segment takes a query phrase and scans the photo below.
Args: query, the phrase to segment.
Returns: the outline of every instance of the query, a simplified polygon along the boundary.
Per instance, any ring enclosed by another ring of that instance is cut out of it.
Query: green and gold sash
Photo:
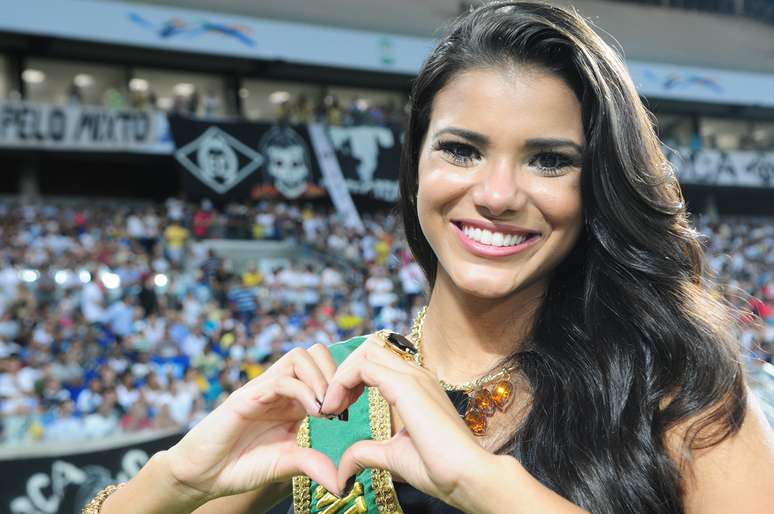
[[[299,429],[297,440],[299,446],[313,448],[327,455],[337,467],[345,450],[357,441],[365,439],[384,440],[391,438],[391,422],[389,405],[376,388],[367,387],[364,393],[349,408],[349,421],[329,420],[323,418],[307,417]],[[344,497],[338,499],[320,485],[304,475],[293,477],[293,501],[295,514],[403,514],[389,472],[384,470],[366,469],[357,474],[355,485],[351,491],[344,491]],[[366,340],[367,336],[359,336],[328,347],[337,365]]]

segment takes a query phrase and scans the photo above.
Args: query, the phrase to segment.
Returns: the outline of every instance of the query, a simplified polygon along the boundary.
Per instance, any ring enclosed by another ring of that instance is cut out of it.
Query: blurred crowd
[[[354,96],[347,101],[343,101],[336,95],[327,95],[315,102],[308,97],[302,94],[284,101],[277,104],[276,118],[293,123],[303,123],[315,121],[325,122],[334,126],[375,125],[402,125],[405,118],[404,107],[392,101],[378,103]]]
[[[706,217],[698,218],[697,229],[706,236],[705,251],[708,266],[721,294],[736,309],[739,341],[748,364],[757,359],[774,364],[774,224],[769,220],[750,221],[730,218],[712,221]]]
[[[364,213],[365,232],[352,230],[327,206],[264,201],[254,204],[232,204],[218,210],[207,202],[197,205],[170,198],[166,203],[123,206],[94,203],[0,204],[0,443],[19,446],[40,441],[66,441],[96,438],[161,428],[189,429],[231,392],[259,374],[289,350],[318,343],[328,344],[385,327],[404,332],[423,303],[426,285],[420,268],[411,258],[401,234],[399,218],[392,212]],[[725,296],[739,308],[740,340],[749,360],[774,361],[774,227],[764,222],[698,219],[698,229],[706,235],[709,261]],[[216,250],[212,239],[225,238],[294,242],[292,255],[237,264]]]
[[[338,126],[373,125],[402,125],[405,118],[405,106],[393,99],[381,101],[351,94],[346,100],[335,94],[326,94],[313,98],[305,94],[292,95],[288,93],[279,92],[269,99],[273,107],[273,112],[264,114],[272,119],[296,123],[306,123],[316,121],[326,122],[331,125]],[[100,105],[112,109],[121,109],[158,110],[181,115],[206,118],[224,116],[224,99],[210,88],[203,91],[194,86],[177,90],[170,96],[160,96],[143,81],[144,88],[138,89],[130,84],[127,89],[107,88],[100,97]],[[74,81],[67,87],[66,100],[69,105],[89,104],[84,95],[84,88]]]
[[[395,240],[397,217],[388,213],[364,215],[365,233],[353,232],[330,209],[265,202],[254,205],[231,205],[219,211],[207,203],[192,205],[171,198],[166,204],[120,207],[104,204],[0,205],[0,440],[7,445],[94,438],[155,428],[189,428],[231,392],[256,376],[292,348],[330,343],[389,326],[406,332],[409,317],[421,303],[425,279],[400,240]],[[287,257],[251,262],[239,267],[209,246],[209,240],[223,236],[292,241],[304,249]],[[334,263],[325,263],[325,254],[338,256]]]

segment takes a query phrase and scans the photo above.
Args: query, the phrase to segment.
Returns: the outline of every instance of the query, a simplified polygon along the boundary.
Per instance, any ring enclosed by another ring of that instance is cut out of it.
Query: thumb
[[[337,474],[337,470],[334,464],[327,456],[320,452],[310,448],[293,447],[288,450],[278,459],[275,471],[278,479],[285,479],[302,474],[307,476],[324,487],[329,491],[336,491],[337,484],[336,480]]]
[[[348,479],[362,470],[366,468],[373,468],[391,471],[388,461],[388,457],[389,441],[384,441],[362,440],[355,443],[346,450],[340,459],[338,468],[337,489],[341,495],[347,494],[346,487]]]

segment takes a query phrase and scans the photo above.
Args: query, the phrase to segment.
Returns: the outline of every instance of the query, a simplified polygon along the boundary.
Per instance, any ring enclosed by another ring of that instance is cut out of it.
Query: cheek
[[[417,209],[420,225],[427,235],[427,226],[433,216],[439,214],[443,215],[443,210],[448,208],[448,202],[459,195],[460,186],[459,179],[453,170],[449,170],[449,165],[441,159],[429,156],[427,152],[423,152],[419,159],[418,175]]]
[[[579,180],[574,180],[556,184],[549,188],[549,183],[542,185],[534,191],[534,199],[543,215],[553,231],[579,232],[582,222],[582,206]]]

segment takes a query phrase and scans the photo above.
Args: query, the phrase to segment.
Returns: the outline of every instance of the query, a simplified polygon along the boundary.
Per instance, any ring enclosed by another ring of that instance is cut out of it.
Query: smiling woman
[[[330,345],[294,350],[233,394],[169,450],[155,455],[136,477],[107,497],[102,513],[139,512],[258,513],[289,493],[291,477],[295,513],[537,513],[764,514],[774,502],[774,437],[746,386],[726,307],[715,300],[703,270],[702,247],[688,217],[677,180],[662,153],[651,123],[620,58],[577,13],[536,2],[497,2],[473,10],[455,21],[423,66],[413,86],[400,175],[401,207],[407,239],[432,288],[408,338],[388,333],[373,334]]]

